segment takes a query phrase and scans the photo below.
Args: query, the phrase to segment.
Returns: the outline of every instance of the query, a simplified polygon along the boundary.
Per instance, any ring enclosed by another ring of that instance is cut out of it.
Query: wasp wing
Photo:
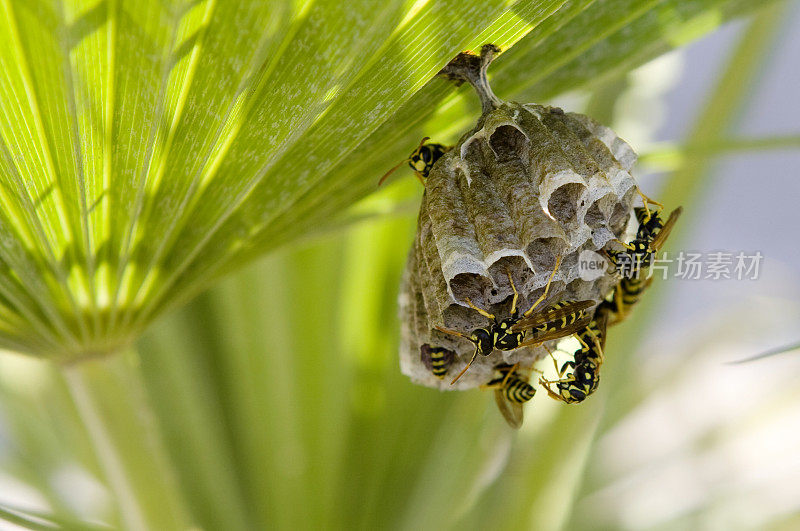
[[[682,207],[678,207],[670,213],[668,220],[664,224],[662,228],[650,244],[650,248],[654,251],[659,251],[662,246],[671,232],[674,225],[682,212]]]
[[[515,429],[519,429],[523,422],[523,405],[519,403],[509,401],[505,397],[502,389],[495,389],[495,401],[500,412],[510,426]]]
[[[543,334],[537,335],[533,335],[519,345],[519,348],[531,346],[537,346],[549,341],[569,336],[579,332],[588,326],[592,319],[591,315],[584,318],[566,327],[554,330],[551,330]]]
[[[433,349],[427,343],[420,346],[420,360],[428,371],[433,371],[433,366],[432,355]]]
[[[604,352],[605,348],[605,344],[607,333],[606,334],[609,317],[609,311],[602,311],[600,312],[596,312],[594,318],[596,328],[599,332],[599,341],[600,351]]]
[[[581,301],[576,301],[561,307],[545,309],[544,311],[535,313],[526,318],[522,318],[510,327],[512,332],[516,332],[526,330],[537,327],[541,325],[555,321],[589,308],[598,304],[593,300],[585,300]]]

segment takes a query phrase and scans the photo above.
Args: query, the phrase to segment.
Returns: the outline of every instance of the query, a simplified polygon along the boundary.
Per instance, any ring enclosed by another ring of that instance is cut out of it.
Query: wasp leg
[[[623,293],[622,286],[618,283],[615,288],[614,297],[616,308],[617,310],[613,324],[617,324],[625,320],[627,316],[627,310],[624,304],[623,299]]]
[[[465,301],[470,307],[478,312],[482,315],[490,319],[494,319],[495,317],[494,315],[478,307],[468,298],[466,298]]]
[[[618,239],[616,239],[612,241],[615,241],[624,247],[629,250],[635,250],[636,248],[633,244],[624,242]]]
[[[567,362],[559,369],[557,362],[551,350],[545,346],[554,364],[555,370],[558,375],[558,380],[549,380],[543,377],[543,376],[539,378],[539,382],[542,387],[544,387],[550,397],[555,400],[563,402],[567,402],[560,394],[556,393],[551,389],[550,385],[556,383],[563,383],[575,381],[574,373],[565,377],[568,364],[572,364],[573,371],[576,366],[574,362]],[[585,344],[579,336],[575,336],[585,347]]]
[[[501,383],[487,384],[480,385],[479,388],[483,390],[490,389],[496,389],[501,387]]]
[[[601,340],[599,336],[590,328],[588,328],[587,331],[591,336],[594,342],[601,364],[604,362],[604,355],[603,348],[601,344]],[[577,338],[581,341],[588,350],[589,347],[583,341],[580,337]]]
[[[485,385],[479,386],[484,389],[495,388],[495,387],[499,388],[503,388],[506,384],[509,379],[515,372],[519,365],[519,361],[512,366],[507,368],[501,369],[506,372],[502,381],[496,384],[492,385]]]
[[[611,274],[619,278],[623,277],[619,270],[620,264],[617,259],[616,256],[621,253],[613,251],[613,255],[605,249],[601,249],[598,253],[602,255],[607,259],[609,264],[613,267]]]
[[[550,358],[553,362],[556,373],[558,373],[560,378],[562,375],[559,369],[557,362],[553,353],[546,345],[542,344],[542,345],[548,353]]]
[[[523,317],[527,318],[532,314],[534,310],[541,302],[545,300],[548,294],[550,286],[555,275],[559,268],[561,263],[562,257],[560,254],[557,259],[553,270],[545,286],[543,293],[523,315]]]
[[[637,191],[643,201],[643,205],[645,209],[646,213],[645,222],[649,221],[651,217],[651,213],[648,204],[657,205],[659,209],[663,209],[663,204],[660,203],[650,198],[642,192],[640,188],[637,185]]]
[[[519,295],[512,278],[510,271],[506,270],[507,275],[510,283],[511,288],[514,294],[512,300],[512,305],[510,315],[514,316],[516,313],[516,307]]]
[[[576,334],[574,337],[579,341],[583,348],[588,349],[589,347],[586,343],[580,336],[581,335]]]
[[[543,378],[539,378],[540,387],[544,388],[550,398],[559,401],[563,401],[562,397],[558,394],[553,391],[549,386],[551,382]]]
[[[519,362],[517,362],[508,370],[501,384],[504,387],[510,377],[516,370],[519,365]]]
[[[483,385],[479,387],[482,389],[501,388],[505,387],[506,384],[509,379],[515,372],[519,365],[519,361],[512,366],[506,369],[502,369],[506,371],[506,373],[502,381],[499,383],[491,385]]]

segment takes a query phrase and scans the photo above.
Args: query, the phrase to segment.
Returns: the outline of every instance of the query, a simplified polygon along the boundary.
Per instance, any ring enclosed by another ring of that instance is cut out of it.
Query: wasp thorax
[[[602,250],[610,241],[621,238],[634,215],[633,204],[637,189],[630,170],[637,157],[631,148],[612,131],[584,115],[532,103],[505,102],[496,97],[487,83],[486,68],[499,49],[487,44],[478,55],[461,53],[441,73],[456,82],[470,82],[481,99],[483,111],[474,127],[463,135],[454,147],[442,155],[429,172],[418,220],[418,229],[405,272],[400,311],[404,326],[401,362],[403,372],[422,384],[447,389],[476,387],[492,379],[495,365],[502,362],[527,367],[547,353],[542,347],[492,351],[493,337],[481,338],[479,347],[492,355],[480,356],[454,387],[436,377],[419,362],[417,353],[421,344],[439,345],[456,353],[448,375],[456,375],[474,354],[478,330],[488,335],[487,329],[511,315],[514,292],[518,292],[516,311],[525,312],[540,296],[551,279],[542,308],[564,301],[602,300],[614,287],[613,269],[581,278],[580,252]],[[461,336],[440,332],[440,328],[460,332]],[[509,335],[510,344],[519,339]]]

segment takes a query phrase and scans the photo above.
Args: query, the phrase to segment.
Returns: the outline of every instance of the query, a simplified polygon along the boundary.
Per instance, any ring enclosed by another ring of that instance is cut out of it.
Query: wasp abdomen
[[[426,343],[420,346],[420,359],[427,369],[436,377],[442,379],[446,374],[455,356],[454,351],[441,347],[433,347]]]
[[[502,386],[501,392],[508,401],[516,403],[524,403],[532,399],[536,391],[534,387],[527,382],[515,376],[512,376],[507,379],[504,377],[493,380],[486,385],[491,386]]]

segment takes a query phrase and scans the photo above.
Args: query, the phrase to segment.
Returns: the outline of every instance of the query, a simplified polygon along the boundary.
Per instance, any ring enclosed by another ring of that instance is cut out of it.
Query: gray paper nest
[[[630,147],[610,130],[586,116],[551,107],[499,101],[486,83],[485,70],[498,49],[486,44],[479,57],[463,53],[442,71],[448,78],[472,82],[482,100],[484,111],[475,128],[464,135],[455,147],[438,160],[429,173],[419,215],[417,233],[407,262],[400,298],[400,312],[403,325],[400,355],[401,371],[417,383],[442,389],[470,389],[491,381],[498,363],[517,363],[526,368],[548,353],[541,347],[494,352],[478,359],[454,386],[449,383],[471,358],[475,347],[468,340],[436,331],[435,325],[469,334],[473,329],[486,326],[489,320],[467,305],[465,299],[502,318],[510,311],[512,292],[508,277],[510,273],[520,294],[519,309],[524,312],[541,295],[559,254],[563,259],[540,310],[562,300],[602,300],[613,288],[616,278],[608,272],[589,282],[579,278],[578,255],[584,250],[600,251],[610,240],[622,237],[630,219],[637,188],[630,171],[637,157]],[[444,380],[434,377],[419,358],[422,344],[448,348],[457,354]]]

